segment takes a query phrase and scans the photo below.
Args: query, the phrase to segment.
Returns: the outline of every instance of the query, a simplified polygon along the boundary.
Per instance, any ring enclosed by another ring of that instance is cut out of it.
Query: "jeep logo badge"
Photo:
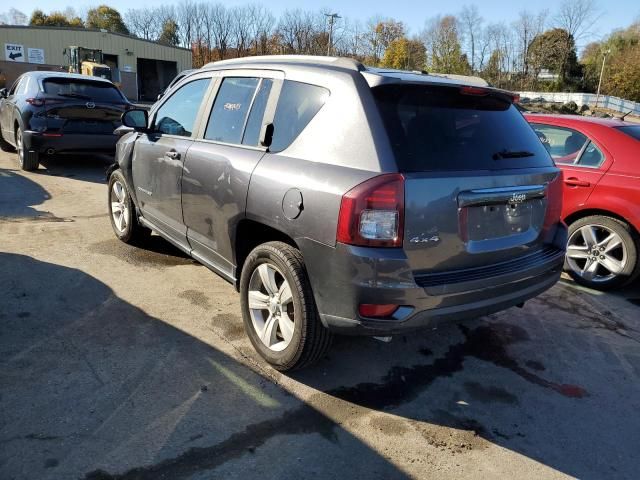
[[[513,204],[517,204],[521,203],[526,200],[526,194],[522,193],[515,193],[511,195],[509,202],[509,203]]]

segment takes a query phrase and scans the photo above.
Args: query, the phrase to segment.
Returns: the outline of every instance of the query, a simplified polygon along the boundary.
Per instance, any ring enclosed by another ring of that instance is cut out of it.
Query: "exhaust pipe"
[[[55,152],[56,151],[52,148],[50,148],[46,150],[46,153],[49,155],[53,155]]]

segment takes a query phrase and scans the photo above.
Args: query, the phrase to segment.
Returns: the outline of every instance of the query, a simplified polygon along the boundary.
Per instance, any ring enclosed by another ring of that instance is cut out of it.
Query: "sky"
[[[429,0],[416,1],[398,0],[321,0],[314,1],[286,0],[271,0],[262,4],[272,10],[276,16],[284,10],[299,8],[310,10],[330,9],[345,17],[364,21],[373,16],[392,17],[405,23],[413,34],[421,33],[426,19],[434,16],[459,12],[464,4],[473,4],[477,5],[484,20],[488,23],[504,21],[508,23],[514,20],[520,11],[525,9],[536,12],[547,8],[552,15],[558,4],[559,0],[505,0],[449,0],[445,2]],[[640,2],[636,0],[596,0],[600,7],[600,16],[598,22],[593,26],[591,35],[580,40],[579,46],[584,46],[588,41],[600,39],[615,29],[625,27],[640,16]],[[35,9],[39,8],[47,12],[53,10],[63,10],[70,5],[80,12],[101,3],[106,3],[123,13],[130,8],[139,8],[150,4],[147,0],[22,0],[17,8],[28,15]],[[249,3],[263,3],[256,0],[222,0],[226,6],[243,5]],[[178,2],[155,0],[154,4],[169,4]]]

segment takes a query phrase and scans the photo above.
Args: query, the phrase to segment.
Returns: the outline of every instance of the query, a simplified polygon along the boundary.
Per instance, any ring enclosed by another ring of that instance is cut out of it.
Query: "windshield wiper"
[[[532,152],[526,151],[510,151],[505,149],[501,151],[494,153],[492,157],[495,160],[504,159],[517,158],[530,157],[536,155]]]
[[[72,93],[59,93],[56,95],[60,96],[74,98],[91,99],[91,97],[87,95],[76,93],[74,93],[70,92]]]

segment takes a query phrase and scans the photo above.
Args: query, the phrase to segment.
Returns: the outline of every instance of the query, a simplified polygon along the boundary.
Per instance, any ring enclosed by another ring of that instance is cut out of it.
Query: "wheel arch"
[[[640,236],[640,233],[636,227],[633,223],[623,216],[613,212],[609,210],[596,208],[588,208],[586,209],[578,210],[565,217],[564,221],[567,225],[571,225],[572,223],[585,217],[597,215],[610,217],[618,220],[623,222],[628,225],[636,236]]]
[[[241,272],[245,261],[250,252],[259,245],[271,241],[281,241],[295,248],[299,249],[299,247],[293,238],[287,234],[273,227],[255,220],[244,218],[237,225],[235,229],[235,238],[233,243],[234,249],[234,259],[236,267],[236,275],[235,288],[239,291]]]

